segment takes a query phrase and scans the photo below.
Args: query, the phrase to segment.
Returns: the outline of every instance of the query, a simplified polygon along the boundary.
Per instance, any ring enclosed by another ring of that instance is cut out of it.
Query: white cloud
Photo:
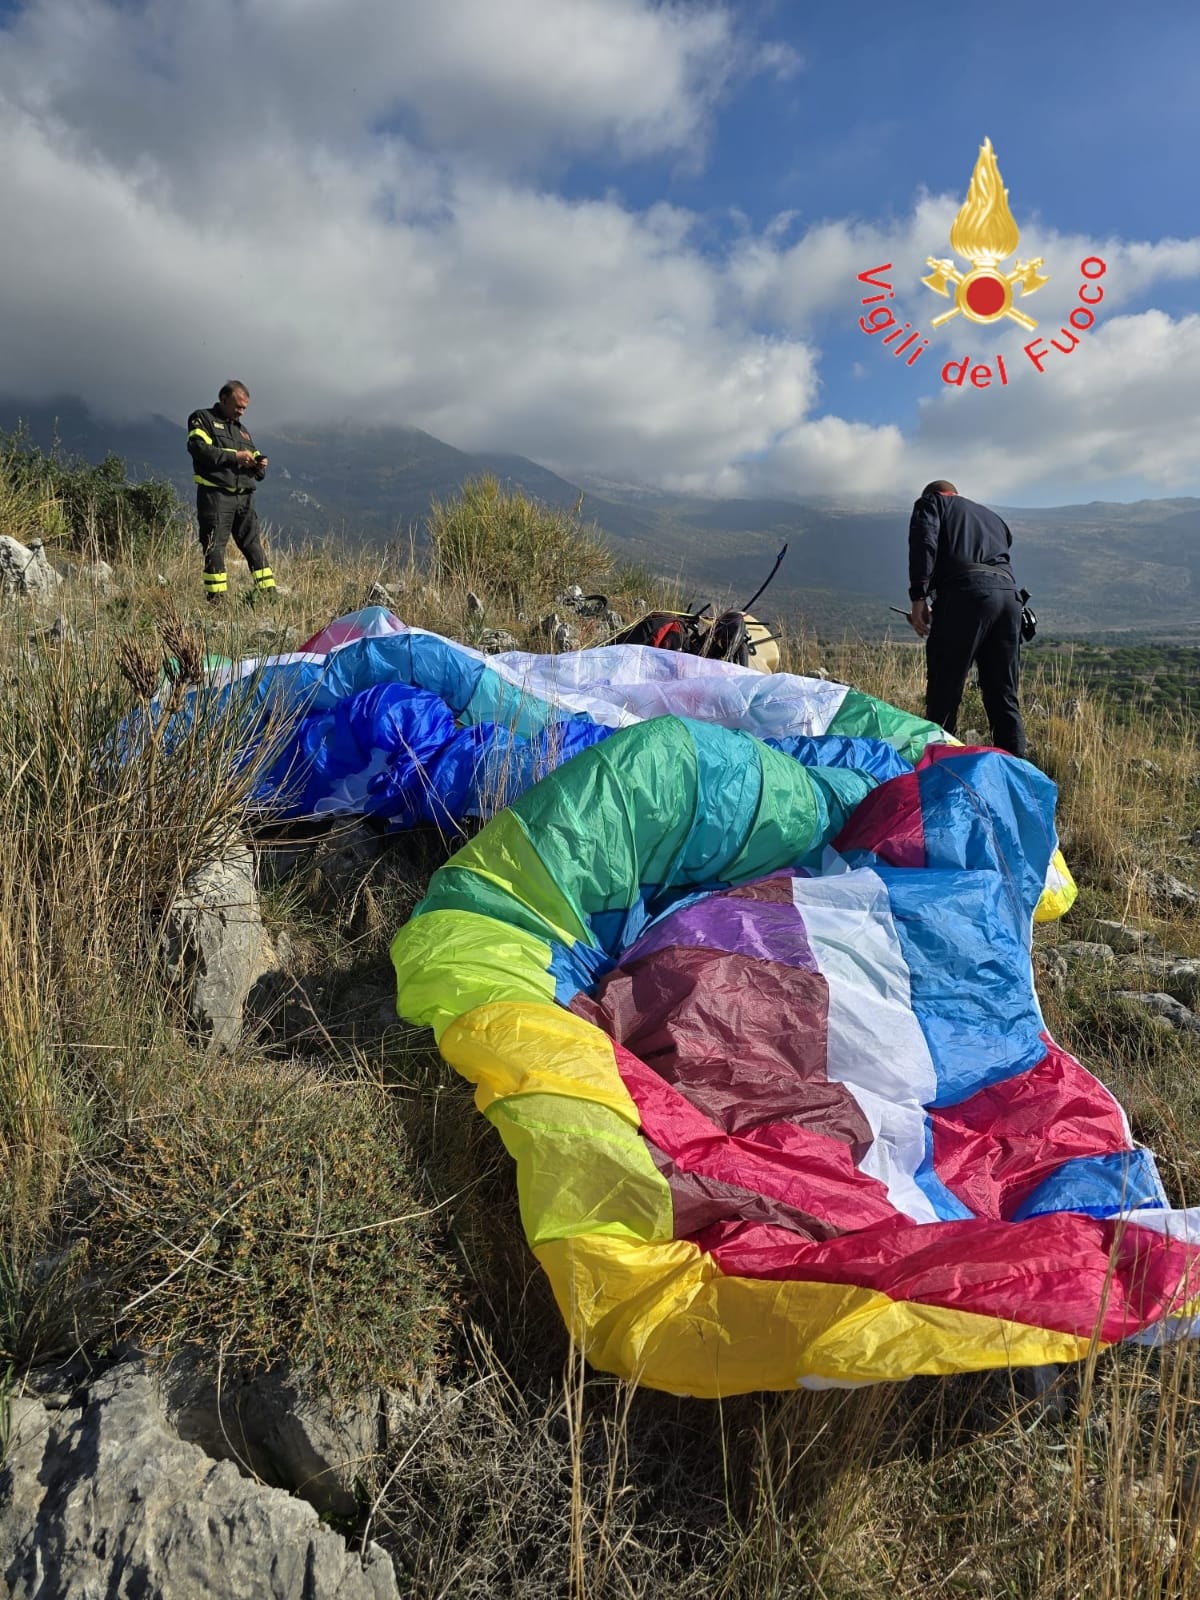
[[[1196,479],[1183,421],[1199,398],[1194,320],[1110,315],[1164,283],[1200,274],[1200,240],[1105,244],[1027,228],[1021,255],[1044,254],[1051,277],[1035,313],[1052,331],[1074,303],[1080,257],[1099,252],[1108,261],[1106,319],[1072,360],[1001,395],[939,393],[923,407],[917,433],[820,413],[819,341],[854,326],[862,270],[890,260],[907,317],[929,318],[939,307],[920,283],[926,255],[942,252],[957,200],[925,195],[894,227],[832,219],[794,238],[795,218],[783,216],[718,256],[701,248],[705,220],[664,202],[635,212],[617,198],[570,200],[550,185],[570,152],[694,161],[734,74],[798,71],[792,51],[742,37],[733,6],[615,0],[307,0],[207,0],[203,7],[107,0],[31,0],[0,47],[0,213],[5,219],[6,271],[0,279],[5,389],[33,397],[75,391],[104,412],[183,414],[233,371],[251,383],[258,426],[336,417],[418,424],[459,446],[516,450],[554,464],[713,492],[889,492],[944,471],[950,454],[994,494],[1067,467],[1081,474],[1144,470],[1165,487]],[[1014,328],[1002,347],[1019,362],[1024,335]]]
[[[931,474],[951,470],[969,478],[982,498],[997,498],[1070,482],[1105,483],[1139,476],[1165,494],[1196,484],[1195,418],[1200,408],[1200,314],[1176,320],[1154,309],[1137,315],[1119,316],[1081,336],[1079,346],[1066,356],[1056,352],[1045,362],[1045,373],[1023,372],[1020,389],[973,394],[945,391],[924,407],[915,450]]]

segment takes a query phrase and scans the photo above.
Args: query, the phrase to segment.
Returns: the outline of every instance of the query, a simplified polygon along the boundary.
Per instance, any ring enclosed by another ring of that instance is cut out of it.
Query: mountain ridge
[[[271,473],[259,493],[260,509],[279,545],[332,535],[380,548],[409,537],[419,546],[432,501],[452,498],[466,478],[487,473],[547,504],[570,509],[582,501],[582,517],[599,527],[618,557],[677,583],[687,599],[743,603],[769,572],[782,543],[789,552],[760,607],[766,619],[825,633],[839,630],[879,636],[898,624],[887,605],[905,604],[908,503],[883,504],[825,495],[717,497],[626,484],[581,472],[570,478],[512,452],[462,450],[418,428],[344,421],[325,424],[290,423],[252,432],[271,459]],[[1031,592],[1045,632],[1060,634],[1135,632],[1151,636],[1200,638],[1200,498],[1177,497],[1126,503],[1101,501],[1041,508],[994,505],[1014,532],[1014,571]],[[159,414],[137,420],[104,418],[68,394],[43,402],[0,396],[0,430],[12,433],[20,423],[31,443],[94,462],[113,450],[134,475],[166,477],[190,501],[192,485],[183,425]]]

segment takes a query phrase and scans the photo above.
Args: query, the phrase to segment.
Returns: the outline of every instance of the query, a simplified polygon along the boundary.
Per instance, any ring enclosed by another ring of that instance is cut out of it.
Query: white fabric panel
[[[844,1084],[858,1103],[874,1134],[873,1145],[860,1168],[885,1184],[892,1205],[919,1223],[938,1221],[937,1212],[914,1178],[925,1157],[925,1104],[936,1096],[936,1074],[924,1035],[912,1007],[910,981],[883,880],[871,869],[854,869],[819,877],[793,879],[793,896],[829,994],[827,1078]]]
[[[756,670],[688,654],[620,644],[550,656],[515,652],[488,658],[488,665],[508,682],[551,703],[585,711],[602,725],[617,726],[662,715],[678,715],[749,732],[761,738],[825,733],[848,691],[845,685],[787,674],[764,675]]]

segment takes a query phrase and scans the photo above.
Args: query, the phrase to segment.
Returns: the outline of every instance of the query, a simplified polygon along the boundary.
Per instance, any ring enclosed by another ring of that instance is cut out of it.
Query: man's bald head
[[[921,499],[933,493],[958,494],[956,486],[947,480],[936,480],[926,485],[922,492]]]

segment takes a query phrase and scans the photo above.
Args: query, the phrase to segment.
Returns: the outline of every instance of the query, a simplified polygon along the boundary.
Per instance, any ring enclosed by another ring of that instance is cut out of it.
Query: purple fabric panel
[[[799,912],[792,899],[791,876],[771,878],[750,887],[767,891],[760,896],[740,891],[717,895],[665,918],[626,951],[623,961],[640,959],[673,946],[714,949],[815,972],[819,970]]]

